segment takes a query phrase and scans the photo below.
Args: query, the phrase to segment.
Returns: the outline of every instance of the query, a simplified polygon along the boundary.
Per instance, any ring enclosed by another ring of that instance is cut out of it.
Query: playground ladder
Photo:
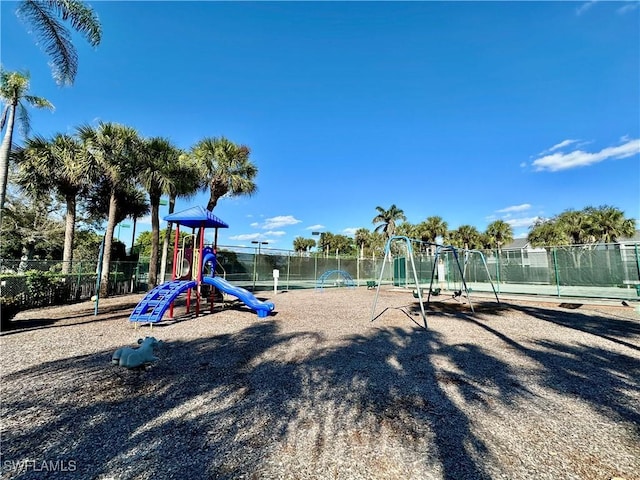
[[[161,320],[165,312],[170,305],[180,293],[197,286],[197,281],[182,280],[178,280],[158,285],[147,294],[134,309],[129,318],[130,321],[146,323],[155,323]]]

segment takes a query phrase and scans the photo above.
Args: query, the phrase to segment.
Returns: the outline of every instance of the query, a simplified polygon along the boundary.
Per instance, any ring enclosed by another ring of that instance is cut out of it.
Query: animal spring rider
[[[146,337],[143,339],[138,339],[139,348],[124,347],[117,350],[112,357],[112,363],[130,369],[139,367],[153,362],[159,360],[159,358],[154,356],[153,352],[153,348],[159,345],[160,342],[153,337]]]

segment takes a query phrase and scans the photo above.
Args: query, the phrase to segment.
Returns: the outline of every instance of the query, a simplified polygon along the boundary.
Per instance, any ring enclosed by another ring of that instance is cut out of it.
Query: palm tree
[[[51,59],[51,65],[54,79],[60,84],[67,85],[73,84],[76,76],[78,64],[78,56],[71,40],[71,33],[60,21],[67,21],[73,29],[84,37],[92,47],[96,47],[101,41],[101,26],[95,13],[90,7],[83,2],[75,0],[50,0],[46,1],[30,0],[24,0],[19,3],[16,13],[27,25],[28,29],[35,33],[37,42]]]
[[[299,236],[294,239],[293,244],[294,251],[298,253],[307,252],[312,248],[316,246],[316,241],[313,239],[304,238]]]
[[[584,211],[590,218],[591,231],[597,241],[604,243],[612,243],[617,241],[621,237],[630,237],[634,235],[636,226],[634,219],[625,219],[624,212],[617,208],[608,205],[604,205],[596,208],[592,207],[585,208]]]
[[[485,235],[487,236],[491,245],[496,247],[500,254],[502,246],[513,242],[513,230],[510,224],[502,220],[497,220],[488,225]]]
[[[131,249],[130,253],[132,253],[136,235],[136,231],[137,219],[141,218],[150,213],[150,206],[147,200],[147,194],[137,188],[133,188],[126,197],[126,211],[127,217],[133,219],[132,238]]]
[[[531,227],[527,237],[528,242],[534,247],[562,246],[571,244],[571,242],[564,228],[557,222],[553,219],[545,219],[539,218]]]
[[[210,197],[206,208],[211,212],[215,207],[219,199],[226,195],[232,196],[247,195],[251,196],[257,192],[257,187],[254,181],[259,169],[249,160],[250,149],[243,145],[237,145],[222,136],[221,138],[205,138],[192,147],[191,154],[196,161],[203,167],[205,188],[209,187]]]
[[[22,124],[22,134],[27,135],[29,128],[29,116],[25,104],[26,103],[37,108],[46,108],[53,109],[53,105],[46,99],[28,94],[29,86],[29,73],[9,72],[0,68],[0,99],[5,104],[0,119],[0,132],[6,125],[6,129],[0,149],[0,226],[2,219],[2,212],[4,206],[9,168],[9,160],[16,117]]]
[[[27,140],[26,144],[16,154],[19,164],[18,184],[31,193],[30,197],[35,198],[44,193],[52,191],[64,199],[66,206],[65,237],[64,241],[62,273],[70,273],[72,264],[77,204],[78,196],[87,190],[93,178],[94,166],[79,140],[69,135],[58,134],[50,141],[38,136]]]
[[[104,240],[104,251],[100,284],[100,296],[108,297],[108,288],[109,270],[114,230],[117,223],[117,216],[119,204],[118,191],[133,181],[137,170],[135,160],[138,154],[140,140],[137,132],[132,128],[117,124],[101,122],[96,129],[86,125],[78,128],[78,134],[84,143],[89,153],[100,168],[100,172],[108,186],[109,198],[108,220]]]
[[[399,221],[406,221],[406,217],[404,214],[403,210],[400,209],[393,203],[388,210],[386,210],[380,206],[375,207],[378,214],[373,218],[372,223],[377,225],[374,230],[374,232],[382,232],[384,235],[387,242],[391,237],[395,235],[397,223]]]
[[[594,242],[595,238],[592,234],[593,228],[592,221],[593,219],[583,211],[566,210],[554,219],[566,233],[570,240],[570,244],[580,245]]]
[[[149,195],[151,210],[152,238],[149,268],[148,287],[152,290],[157,284],[157,280],[160,232],[159,213],[160,199],[163,194],[170,194],[172,190],[173,176],[173,167],[178,161],[180,152],[167,138],[155,137],[143,141],[140,167],[137,174],[137,179]]]
[[[608,271],[611,272],[611,258],[609,252],[611,243],[616,242],[618,238],[623,236],[630,237],[634,235],[636,226],[635,220],[624,218],[624,212],[617,208],[607,205],[596,207],[588,207],[583,210],[588,217],[592,235],[594,240],[606,244],[605,248],[607,251],[606,260]]]
[[[174,212],[177,197],[192,197],[202,186],[201,171],[194,158],[182,151],[178,151],[178,158],[177,162],[168,164],[169,174],[172,179],[170,186],[168,211],[168,215]],[[172,227],[172,223],[168,222],[166,229],[166,234],[163,239],[160,273],[161,282],[164,282],[166,271],[167,260]]]
[[[473,249],[481,246],[481,234],[474,226],[468,225],[463,225],[449,234],[453,244],[464,249]]]
[[[439,216],[430,216],[424,221],[417,225],[417,230],[419,234],[421,241],[433,244],[436,242],[437,237],[446,238],[448,233],[448,224]],[[431,252],[431,246],[427,249]]]
[[[359,250],[360,258],[365,258],[365,248],[371,249],[372,238],[372,234],[368,229],[364,228],[358,228],[354,234],[354,239],[356,246]]]
[[[150,206],[147,198],[147,194],[137,184],[127,182],[117,186],[116,193],[118,207],[116,214],[116,226],[121,222],[128,218],[137,219],[150,213]],[[94,182],[84,200],[84,213],[87,215],[84,221],[95,226],[96,229],[100,229],[108,218],[111,193],[111,185],[109,181],[105,176],[101,176]]]
[[[422,240],[427,242],[434,243],[436,242],[437,237],[441,237],[446,238],[448,231],[448,226],[447,222],[443,220],[441,216],[431,216],[426,218],[426,220],[420,224],[420,228],[422,236]]]

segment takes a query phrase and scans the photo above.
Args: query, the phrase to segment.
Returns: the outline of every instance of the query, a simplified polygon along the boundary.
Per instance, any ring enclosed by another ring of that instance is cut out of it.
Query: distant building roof
[[[521,238],[516,238],[510,243],[506,245],[501,249],[505,250],[510,250],[531,249],[530,243],[526,237]],[[640,230],[636,230],[634,235],[631,237],[622,237],[618,239],[616,243],[623,244],[631,244],[640,243]]]
[[[230,226],[213,214],[213,213],[201,206],[195,206],[183,211],[170,214],[164,217],[164,221],[169,221],[184,226],[195,228],[205,227],[206,228],[227,228]]]
[[[636,230],[634,235],[631,237],[622,237],[617,240],[617,243],[640,243],[640,230]]]
[[[523,238],[517,238],[515,239],[510,243],[506,245],[501,249],[505,250],[518,250],[526,248],[529,246],[529,242],[527,238],[525,237]]]

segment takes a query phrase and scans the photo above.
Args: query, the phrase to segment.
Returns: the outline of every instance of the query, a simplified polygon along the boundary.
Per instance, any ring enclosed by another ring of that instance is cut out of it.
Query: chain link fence
[[[462,285],[461,269],[468,286],[478,291],[491,292],[491,282],[499,293],[534,294],[570,297],[640,299],[640,244],[599,244],[586,246],[535,248],[511,250],[458,251],[458,263],[451,250],[438,256],[439,268],[434,268],[435,255],[415,254],[414,260],[419,281],[423,286],[430,286],[432,276],[440,287],[459,291]],[[396,256],[394,276],[396,285],[410,285],[414,282],[408,259],[401,252]],[[404,262],[406,266],[398,266],[397,262]]]
[[[97,293],[97,261],[87,261],[73,262],[66,273],[62,273],[65,265],[61,261],[43,260],[10,260],[0,259],[0,299],[3,317],[11,317],[19,310],[66,304],[88,300]],[[118,295],[145,291],[147,286],[144,275],[148,270],[148,263],[136,262],[112,262],[109,278],[109,294]]]
[[[413,261],[420,286],[430,286],[432,277],[439,287],[454,290],[461,289],[461,269],[468,287],[473,290],[491,292],[493,285],[499,293],[536,294],[566,297],[618,298],[635,300],[640,297],[640,244],[612,244],[608,245],[563,247],[458,253],[458,263],[451,250],[436,257],[434,252],[413,254]],[[392,258],[360,258],[261,248],[219,246],[216,273],[235,285],[254,291],[274,289],[274,270],[278,270],[278,288],[282,290],[344,286],[344,275],[326,276],[333,271],[343,272],[352,278],[355,286],[373,285],[379,282],[398,287],[415,287],[410,257],[401,249],[394,249]],[[97,261],[74,262],[64,275],[62,262],[46,260],[0,260],[0,300],[2,304],[2,315],[10,315],[11,311],[89,300],[96,293]],[[149,261],[142,258],[137,262],[113,262],[110,269],[109,291],[112,296],[147,291]],[[163,280],[171,281],[171,272]],[[171,263],[166,270],[172,272]]]

